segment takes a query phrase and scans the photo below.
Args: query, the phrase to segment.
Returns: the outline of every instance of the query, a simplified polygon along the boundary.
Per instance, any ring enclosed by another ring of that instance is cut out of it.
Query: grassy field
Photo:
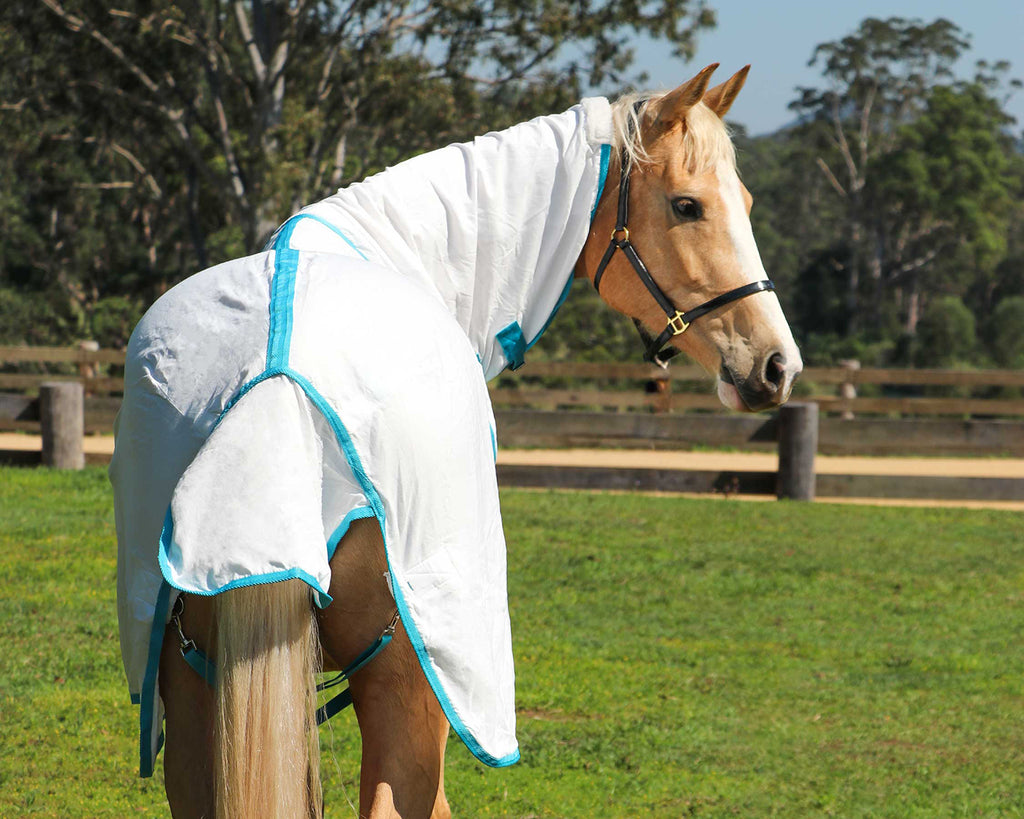
[[[507,770],[486,770],[456,740],[449,745],[448,792],[457,817],[678,817],[682,816],[1007,817],[1024,816],[1024,517],[1012,512],[877,508],[566,493],[507,491],[504,497],[523,762]],[[129,704],[120,669],[115,612],[114,530],[106,477],[100,469],[71,474],[0,469],[0,816],[166,816],[160,777],[136,779],[136,709]],[[350,713],[323,730],[328,816],[354,816],[346,800],[357,793],[358,735]]]

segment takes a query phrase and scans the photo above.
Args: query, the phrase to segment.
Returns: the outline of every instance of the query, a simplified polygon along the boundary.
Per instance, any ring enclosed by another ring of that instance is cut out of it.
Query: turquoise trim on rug
[[[537,343],[553,321],[556,315],[569,296],[574,279],[574,275],[570,273],[565,285],[551,313],[539,332],[526,346],[525,350],[528,351]]]
[[[366,255],[362,251],[345,233],[322,217],[313,214],[305,213],[300,213],[292,217],[292,220],[310,219],[319,223],[326,227],[337,235],[364,260],[368,260]]]
[[[504,353],[509,369],[516,370],[525,363],[525,354],[527,347],[521,326],[517,321],[513,321],[496,334],[496,338]]]
[[[273,248],[280,233],[287,224],[304,219],[310,219],[319,223],[326,227],[337,235],[363,259],[368,261],[367,257],[359,247],[352,241],[350,237],[339,228],[322,217],[309,213],[301,212],[294,215],[287,220],[274,232],[265,244],[263,248],[263,253]]]
[[[273,279],[271,284],[270,307],[270,327],[268,335],[267,362],[267,369],[288,366],[293,320],[293,307],[299,252],[290,248],[290,240],[295,224],[295,220],[290,220],[283,227],[273,246],[275,254]]]
[[[153,748],[153,736],[157,694],[156,689],[164,634],[171,602],[171,588],[166,582],[162,582],[157,597],[151,629],[145,674],[142,689],[139,696],[140,710],[140,777],[147,778],[153,775],[156,757],[163,744],[163,730],[157,738],[155,752]],[[165,526],[170,516],[169,510]]]
[[[489,430],[491,439],[493,456],[496,462],[497,456],[497,450],[496,433],[494,427],[489,426]]]
[[[529,351],[540,339],[550,326],[556,315],[570,295],[572,284],[574,280],[574,274],[571,270],[568,278],[558,300],[549,316],[535,337],[525,346],[525,352]],[[596,196],[591,211],[590,218],[592,222],[606,182],[611,153],[611,144],[603,143],[600,147],[600,158],[599,177]]]
[[[214,589],[207,590],[186,587],[172,582],[171,569],[167,555],[173,536],[173,517],[169,506],[158,550],[158,561],[165,583],[181,591],[202,596],[214,596],[229,590],[257,585],[264,585],[292,579],[300,579],[312,588],[316,593],[315,602],[320,609],[325,608],[332,602],[332,598],[320,585],[317,579],[298,567],[256,574],[236,579]]]
[[[600,161],[599,178],[597,192],[591,212],[591,221],[593,221],[594,216],[602,195],[606,180],[610,162],[611,150],[611,145],[607,143],[602,143],[600,150]]]
[[[327,557],[329,562],[332,559],[340,541],[344,537],[353,521],[370,517],[374,517],[374,510],[369,506],[357,507],[349,511],[335,529],[327,542]]]
[[[296,220],[310,217],[334,229],[316,216],[299,214],[284,224],[273,242],[275,256],[270,303],[270,326],[267,345],[267,366],[263,373],[245,384],[222,411],[213,428],[239,400],[259,383],[277,375],[286,376],[299,386],[328,422],[360,487],[371,505],[364,517],[372,515],[377,519],[384,539],[391,585],[402,621],[426,677],[453,729],[478,761],[492,767],[505,767],[520,760],[519,749],[499,759],[486,752],[463,723],[440,682],[395,576],[387,550],[386,517],[382,499],[367,475],[350,435],[335,411],[306,377],[289,368],[289,354],[294,317],[293,304],[300,251],[290,248],[290,241]],[[173,518],[169,506],[158,550],[158,562],[164,579],[158,599],[158,613],[150,643],[150,659],[142,694],[142,715],[150,714],[150,728],[143,721],[140,742],[140,769],[145,777],[152,774],[153,758],[150,753],[155,689],[162,639],[172,585],[169,580],[170,568],[166,555],[173,535]],[[320,588],[316,580],[299,568],[236,579],[213,591],[182,590],[206,596],[218,594],[229,589],[297,578],[303,580],[317,592],[317,605],[322,608],[331,602],[331,597]],[[512,369],[522,366],[526,345],[519,323],[514,322],[498,334],[506,357],[517,362]],[[363,255],[340,231],[335,231],[358,252]],[[162,731],[157,743],[157,752],[163,743]],[[159,612],[161,598],[164,611]]]
[[[274,368],[265,370],[257,376],[245,383],[231,399],[218,416],[211,428],[209,435],[213,433],[230,410],[252,389],[261,383],[275,376],[281,375],[286,371],[282,368]]]
[[[306,392],[307,396],[322,413],[335,434],[337,440],[378,521],[384,541],[392,589],[404,628],[417,655],[421,668],[451,725],[465,745],[478,760],[491,767],[504,767],[515,763],[521,758],[518,748],[512,753],[500,758],[487,753],[476,740],[460,718],[439,680],[431,662],[423,640],[415,624],[393,571],[387,545],[385,510],[379,494],[367,475],[350,435],[334,409],[305,377],[294,371],[289,370],[286,374]]]

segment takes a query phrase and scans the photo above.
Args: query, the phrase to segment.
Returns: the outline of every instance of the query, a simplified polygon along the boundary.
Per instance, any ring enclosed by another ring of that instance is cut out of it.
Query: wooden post
[[[40,417],[42,437],[42,465],[62,469],[83,469],[85,464],[83,444],[84,426],[84,411],[83,388],[81,382],[45,382],[40,387]]]
[[[666,413],[671,411],[672,397],[671,382],[666,372],[665,378],[653,379],[651,382],[653,393],[658,397],[653,407],[654,413]]]
[[[812,402],[792,402],[781,407],[778,415],[779,461],[777,483],[777,498],[812,501],[815,496],[815,480],[814,462],[818,439],[818,405]]]
[[[98,365],[95,361],[88,361],[80,360],[78,364],[79,374],[83,379],[93,378],[97,377],[99,372]],[[99,343],[93,340],[80,341],[78,347],[83,353],[98,352],[100,348]]]
[[[838,362],[840,367],[851,372],[851,380],[843,383],[839,385],[838,393],[840,398],[846,400],[850,400],[855,399],[857,395],[856,386],[852,379],[854,373],[862,368],[859,360],[855,359],[845,359]],[[843,408],[840,416],[842,420],[853,420],[855,416],[853,410],[848,406]]]

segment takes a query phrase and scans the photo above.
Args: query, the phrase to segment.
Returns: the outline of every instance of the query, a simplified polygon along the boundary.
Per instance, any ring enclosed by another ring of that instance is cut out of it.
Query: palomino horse
[[[756,410],[783,404],[801,367],[800,357],[756,248],[748,218],[752,199],[737,175],[733,150],[722,120],[745,80],[747,68],[708,91],[713,65],[668,94],[643,98],[586,101],[572,110],[412,160],[310,207],[283,226],[266,252],[202,272],[171,291],[144,317],[129,346],[125,393],[111,475],[116,495],[122,647],[132,695],[140,707],[142,773],[148,776],[164,736],[167,795],[175,817],[321,816],[315,674],[345,668],[363,741],[360,816],[442,817],[450,814],[443,790],[443,759],[450,725],[478,758],[494,766],[518,760],[501,530],[494,473],[494,429],[483,378],[517,365],[567,294],[570,274],[591,279],[609,305],[638,321],[649,359],[662,360],[678,348],[718,375],[718,395],[733,410]]]

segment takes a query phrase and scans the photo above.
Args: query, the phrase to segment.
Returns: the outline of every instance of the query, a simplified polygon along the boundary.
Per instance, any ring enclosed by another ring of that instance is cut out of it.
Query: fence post
[[[780,407],[778,419],[778,433],[779,456],[777,483],[777,498],[809,501],[815,498],[815,477],[814,462],[818,439],[818,404],[811,402],[792,402]]]
[[[854,376],[853,374],[861,368],[861,364],[859,360],[855,359],[843,359],[838,362],[840,367],[850,372],[850,376],[851,380],[841,383],[838,391],[839,397],[845,401],[851,401],[857,397],[856,385],[853,380]],[[842,411],[840,416],[842,420],[853,420],[855,416],[851,406],[846,406]]]
[[[83,385],[79,382],[45,382],[40,387],[40,417],[42,437],[42,465],[62,469],[83,469],[85,464],[83,444],[84,428],[84,412]]]
[[[672,397],[672,388],[670,379],[666,371],[664,377],[652,379],[648,384],[648,390],[652,392],[656,397],[653,407],[654,413],[666,413],[671,411]]]
[[[82,360],[78,363],[79,374],[83,379],[96,378],[99,372],[98,365],[95,361],[86,361]],[[84,353],[97,352],[101,349],[98,342],[94,340],[85,340],[79,342],[78,349]]]

